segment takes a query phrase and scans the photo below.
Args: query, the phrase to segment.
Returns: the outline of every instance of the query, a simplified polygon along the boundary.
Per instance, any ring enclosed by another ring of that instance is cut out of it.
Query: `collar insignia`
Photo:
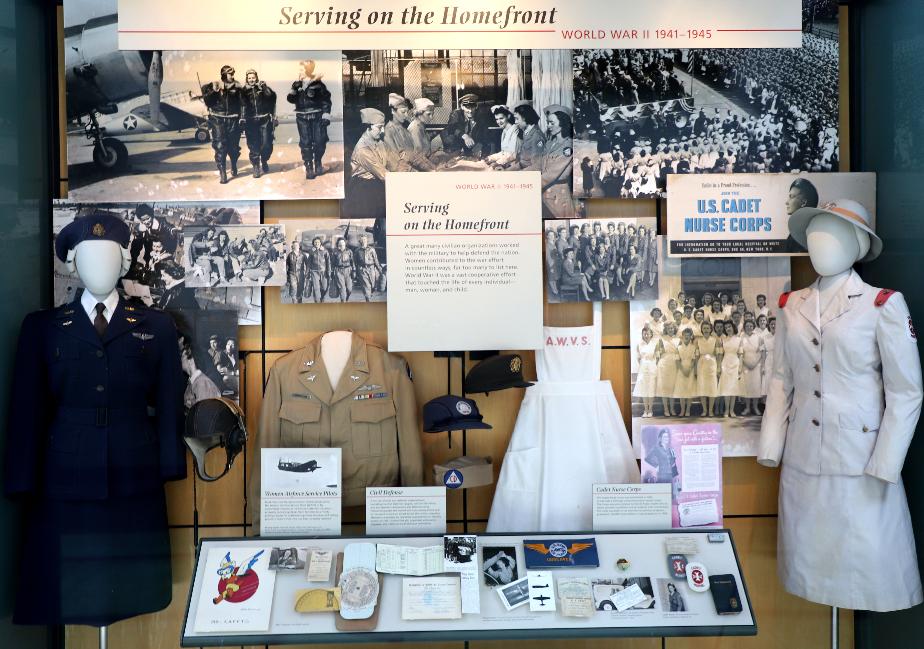
[[[71,320],[65,320],[67,321],[62,322],[62,326],[67,326],[71,325],[73,321]]]
[[[355,381],[359,381],[361,377],[357,375],[351,375],[350,377],[355,383]]]
[[[317,377],[317,375],[315,374],[309,374],[307,378],[310,382],[314,382]]]

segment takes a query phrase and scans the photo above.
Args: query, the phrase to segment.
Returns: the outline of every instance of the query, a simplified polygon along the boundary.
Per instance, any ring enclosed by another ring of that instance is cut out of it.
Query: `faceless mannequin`
[[[331,386],[337,386],[350,358],[352,345],[352,331],[332,331],[324,334],[321,340],[321,353]]]
[[[866,255],[870,247],[870,238],[868,233],[855,227],[848,222],[832,214],[820,214],[812,219],[806,229],[807,247],[813,268],[821,277],[819,283],[820,312],[824,313],[832,297],[847,278],[854,263]]]
[[[69,253],[66,265],[69,271],[76,274],[90,293],[99,301],[103,301],[113,290],[121,277],[125,274],[130,266],[130,257],[129,252],[114,241],[106,240],[85,240],[80,243]]]

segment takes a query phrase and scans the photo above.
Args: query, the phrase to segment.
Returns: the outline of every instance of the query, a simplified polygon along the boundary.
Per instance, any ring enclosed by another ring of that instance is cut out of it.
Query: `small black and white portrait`
[[[295,570],[304,569],[307,559],[307,549],[291,547],[285,548],[277,548],[271,550],[269,561],[269,570]]]
[[[516,555],[516,549],[512,546],[488,546],[482,548],[482,569],[485,584],[490,587],[502,586],[510,584],[518,579],[518,571]]]
[[[676,581],[669,579],[657,579],[657,584],[661,610],[669,613],[687,612],[687,605],[682,590],[682,581]]]
[[[444,557],[454,563],[469,563],[476,559],[476,536],[445,536]]]

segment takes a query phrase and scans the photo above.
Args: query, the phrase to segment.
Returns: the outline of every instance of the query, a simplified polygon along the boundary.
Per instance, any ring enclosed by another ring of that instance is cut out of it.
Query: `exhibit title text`
[[[772,218],[764,216],[698,216],[684,218],[684,232],[691,232],[769,232],[772,228]],[[720,199],[697,200],[697,213],[702,215],[723,214],[760,214],[761,198],[724,198]]]
[[[335,10],[332,6],[324,10],[301,10],[290,5],[280,7],[279,25],[312,27],[341,26],[349,30],[359,30],[361,26],[401,25],[412,26],[489,26],[501,31],[509,29],[556,24],[558,8],[540,10],[520,9],[513,3],[502,9],[471,9],[452,5],[433,10],[419,9],[415,4],[398,11],[386,10],[366,10],[359,8],[348,10]]]

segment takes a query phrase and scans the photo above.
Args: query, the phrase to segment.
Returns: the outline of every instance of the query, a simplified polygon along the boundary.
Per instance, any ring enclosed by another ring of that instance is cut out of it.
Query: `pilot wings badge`
[[[524,540],[524,551],[527,568],[534,569],[584,567],[599,567],[599,560],[594,537],[582,539],[564,539]]]

